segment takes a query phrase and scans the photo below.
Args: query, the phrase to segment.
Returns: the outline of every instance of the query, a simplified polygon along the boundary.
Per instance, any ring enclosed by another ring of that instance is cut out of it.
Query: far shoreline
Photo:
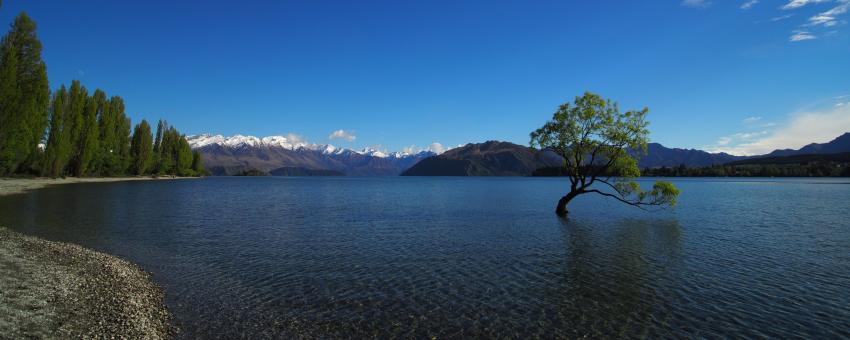
[[[50,186],[65,184],[90,183],[105,183],[114,182],[137,181],[166,180],[191,179],[198,179],[202,177],[155,176],[124,176],[120,177],[70,177],[60,178],[38,177],[0,177],[0,196],[17,194]]]

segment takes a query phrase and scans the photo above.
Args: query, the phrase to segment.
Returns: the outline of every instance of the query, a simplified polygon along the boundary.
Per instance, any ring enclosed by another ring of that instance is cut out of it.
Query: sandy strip
[[[0,339],[41,338],[57,339],[82,338],[159,339],[171,338],[175,332],[170,323],[171,317],[164,305],[163,290],[152,281],[150,275],[134,264],[114,256],[72,244],[50,241],[28,236],[0,227]],[[56,184],[151,179],[138,178],[46,179],[0,179],[0,195],[12,194]]]

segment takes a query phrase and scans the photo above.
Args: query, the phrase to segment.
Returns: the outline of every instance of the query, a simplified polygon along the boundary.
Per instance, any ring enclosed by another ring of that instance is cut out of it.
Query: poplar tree
[[[0,105],[3,109],[0,126],[0,145],[3,149],[0,153],[0,174],[9,174],[19,170],[29,170],[34,164],[39,153],[38,146],[43,137],[47,122],[48,107],[50,99],[46,68],[41,56],[42,46],[36,34],[36,24],[23,12],[15,18],[9,32],[0,40],[0,73],[4,74],[0,86]]]
[[[123,101],[122,104],[116,131],[117,157],[116,168],[118,174],[126,174],[129,168],[131,160],[130,147],[131,119],[124,114],[123,105]]]
[[[106,172],[106,167],[109,147],[105,137],[104,130],[105,119],[109,119],[108,115],[109,115],[106,96],[105,92],[99,89],[96,89],[92,97],[96,110],[96,114],[95,131],[92,132],[96,136],[97,141],[92,159],[92,162],[90,172],[95,175],[104,175]]]
[[[66,120],[68,93],[64,85],[55,92],[50,108],[50,119],[49,130],[44,159],[41,170],[42,175],[53,177],[64,175],[66,166],[70,157],[71,151],[71,142],[69,130]]]
[[[151,128],[149,124],[146,120],[143,120],[135,126],[131,143],[132,166],[131,167],[133,174],[140,175],[146,174],[151,163],[153,144],[153,138],[151,132]]]
[[[98,106],[95,97],[89,95],[85,100],[85,107],[83,111],[81,129],[77,147],[78,147],[78,164],[76,176],[82,176],[90,174],[93,170],[94,160],[98,150],[99,136],[97,121],[97,114]]]
[[[190,176],[193,174],[192,170],[193,156],[191,148],[188,143],[184,135],[178,135],[177,146],[177,153],[176,157],[177,161],[177,169],[176,173],[180,176]]]
[[[0,176],[7,175],[15,171],[17,166],[16,164],[19,139],[19,130],[13,130],[12,127],[17,127],[19,118],[16,114],[17,105],[16,104],[20,95],[17,86],[17,54],[13,47],[2,50],[2,54],[0,61]]]
[[[164,120],[160,119],[157,126],[156,135],[154,139],[153,156],[153,163],[154,161],[152,172],[157,173],[157,174],[161,172],[161,148],[162,140],[165,124]]]
[[[194,151],[193,152],[192,169],[193,171],[195,176],[203,176],[206,174],[206,170],[203,163],[200,152],[196,150]]]
[[[82,86],[78,80],[73,80],[69,92],[68,109],[66,119],[69,129],[69,133],[72,147],[71,152],[71,157],[69,165],[69,174],[79,177],[84,169],[83,162],[83,146],[85,138],[85,110],[88,96],[86,88]]]

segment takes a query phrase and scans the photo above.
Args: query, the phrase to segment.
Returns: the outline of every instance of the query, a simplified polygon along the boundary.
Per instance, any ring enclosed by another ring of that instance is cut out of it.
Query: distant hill
[[[535,169],[548,166],[555,166],[561,164],[560,157],[550,153],[541,153],[527,147],[507,142],[489,141],[484,143],[470,144],[450,150],[440,155],[426,158],[402,173],[402,176],[529,176]]]
[[[471,144],[449,151],[441,155],[426,158],[402,174],[409,176],[525,176],[532,175],[535,170],[543,168],[556,168],[562,166],[562,158],[551,152],[539,153],[527,147],[506,142],[490,141],[485,143]],[[682,164],[689,166],[708,166],[748,158],[721,153],[714,154],[699,150],[687,149],[675,149],[667,148],[657,143],[649,143],[648,148],[648,154],[639,160],[640,168],[669,167],[678,166]],[[536,175],[543,175],[545,171]]]
[[[638,164],[640,168],[670,167],[678,166],[682,164],[689,167],[700,167],[726,163],[749,158],[745,156],[736,156],[725,153],[710,153],[702,150],[690,149],[668,148],[658,143],[649,143],[646,155],[638,160]]]
[[[844,134],[827,143],[813,143],[805,146],[798,150],[786,149],[776,150],[766,155],[756,157],[758,158],[763,157],[773,157],[782,156],[799,155],[822,154],[840,153],[845,152],[850,152],[850,133],[844,133]]]
[[[787,156],[776,156],[755,158],[727,163],[725,165],[731,166],[752,165],[778,165],[795,164],[802,165],[814,163],[850,163],[850,152],[845,152],[841,153],[815,154],[798,154]]]

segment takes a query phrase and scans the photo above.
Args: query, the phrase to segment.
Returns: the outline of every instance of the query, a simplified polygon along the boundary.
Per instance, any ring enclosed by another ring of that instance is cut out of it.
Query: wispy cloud
[[[809,18],[808,26],[817,26],[819,25],[827,27],[835,26],[839,22],[838,17],[843,14],[847,13],[850,8],[850,0],[839,0],[839,5],[818,14]]]
[[[788,41],[795,42],[810,40],[817,39],[817,37],[811,33],[807,31],[796,30],[790,37]]]
[[[745,10],[749,9],[755,5],[760,1],[758,0],[749,0],[741,5],[740,8],[744,10]]]
[[[356,135],[351,131],[346,131],[342,129],[334,131],[328,136],[329,141],[330,140],[339,139],[347,140],[345,141],[351,142],[355,140],[356,139]]]
[[[712,4],[710,1],[706,0],[683,0],[680,5],[693,8],[705,8],[711,5]]]
[[[724,152],[737,155],[754,155],[765,154],[777,149],[797,149],[810,143],[822,143],[827,142],[846,132],[850,132],[850,104],[834,106],[820,111],[803,112],[791,115],[786,122],[771,130],[742,133],[720,137],[714,146],[707,147],[708,151],[715,152]]]
[[[441,154],[452,148],[447,148],[438,142],[433,142],[428,146],[424,148],[419,147],[415,145],[412,145],[403,149],[403,151],[409,154],[415,154],[424,151],[428,151],[432,152],[436,154]]]
[[[760,121],[762,120],[762,117],[758,116],[759,117],[753,116],[752,117],[748,117],[743,120],[742,123],[746,125],[750,125]]]
[[[784,20],[790,18],[794,16],[794,14],[788,14],[784,15],[771,18],[771,21],[775,22],[778,21]]]
[[[731,144],[739,144],[745,142],[751,142],[755,140],[760,137],[767,135],[770,132],[765,130],[765,131],[750,132],[746,132],[738,133],[732,135],[720,137],[716,143],[720,148],[725,147]]]
[[[784,10],[790,10],[799,8],[805,6],[809,4],[825,2],[829,0],[792,0],[780,8]]]

